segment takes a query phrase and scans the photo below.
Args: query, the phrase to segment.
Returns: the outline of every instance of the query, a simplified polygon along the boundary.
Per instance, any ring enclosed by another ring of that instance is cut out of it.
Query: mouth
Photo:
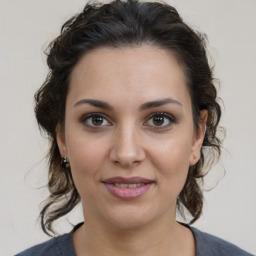
[[[110,194],[118,198],[123,199],[132,199],[137,198],[141,196],[147,192],[155,183],[153,180],[146,179],[141,177],[132,177],[128,178],[120,177],[114,177],[107,179],[102,181],[102,182],[105,186]]]
[[[141,183],[129,184],[115,183],[113,185],[120,188],[134,188],[139,187],[145,185],[145,183]]]

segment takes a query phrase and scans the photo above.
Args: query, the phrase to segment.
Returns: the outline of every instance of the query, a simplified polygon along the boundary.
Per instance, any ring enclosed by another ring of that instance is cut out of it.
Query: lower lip
[[[116,197],[123,199],[132,199],[137,198],[141,196],[147,192],[153,184],[154,183],[150,183],[133,188],[121,188],[116,186],[112,184],[104,183],[104,184],[110,193]]]

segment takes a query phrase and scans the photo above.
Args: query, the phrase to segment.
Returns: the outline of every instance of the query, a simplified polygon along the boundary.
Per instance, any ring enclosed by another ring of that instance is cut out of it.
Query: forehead
[[[93,50],[83,56],[79,63],[75,67],[71,75],[70,89],[70,93],[73,99],[77,99],[83,97],[90,97],[107,100],[113,100],[115,96],[127,101],[128,99],[137,99],[143,101],[153,100],[157,97],[160,98],[173,97],[181,101],[188,100],[189,96],[188,90],[185,83],[186,79],[183,70],[172,53],[170,51],[151,46],[140,46],[136,47],[123,47],[119,48],[105,47]]]

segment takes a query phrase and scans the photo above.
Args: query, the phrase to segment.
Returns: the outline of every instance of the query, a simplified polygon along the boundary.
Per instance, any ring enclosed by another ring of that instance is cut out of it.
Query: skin
[[[68,157],[74,181],[82,200],[85,222],[74,234],[73,239],[77,256],[84,255],[195,255],[195,247],[193,235],[189,229],[175,222],[176,204],[177,198],[184,185],[190,165],[194,165],[199,158],[205,131],[205,125],[207,118],[207,111],[201,111],[201,121],[198,131],[194,128],[190,95],[187,88],[183,71],[172,54],[168,51],[151,46],[139,46],[120,48],[100,48],[87,53],[75,67],[72,73],[70,85],[66,103],[65,127],[59,127],[57,131],[57,140],[61,154]],[[112,196],[101,181],[114,176],[129,177],[139,176],[155,182],[146,193],[136,199],[125,200]],[[89,99],[103,101],[112,107],[107,109],[85,102]],[[146,106],[145,103],[172,99],[159,106]],[[100,117],[94,115],[94,119],[87,115],[92,113],[102,113]],[[160,122],[156,122],[156,117],[160,118]]]

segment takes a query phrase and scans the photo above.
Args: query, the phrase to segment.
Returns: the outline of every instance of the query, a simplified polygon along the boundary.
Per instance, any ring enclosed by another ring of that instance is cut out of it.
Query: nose
[[[112,146],[110,154],[110,160],[116,164],[118,164],[122,166],[123,167],[133,167],[139,165],[145,158],[145,151],[142,144],[142,140],[135,128],[134,129],[130,128],[127,128],[123,129],[119,129],[115,135],[113,140],[114,140],[113,146]]]

